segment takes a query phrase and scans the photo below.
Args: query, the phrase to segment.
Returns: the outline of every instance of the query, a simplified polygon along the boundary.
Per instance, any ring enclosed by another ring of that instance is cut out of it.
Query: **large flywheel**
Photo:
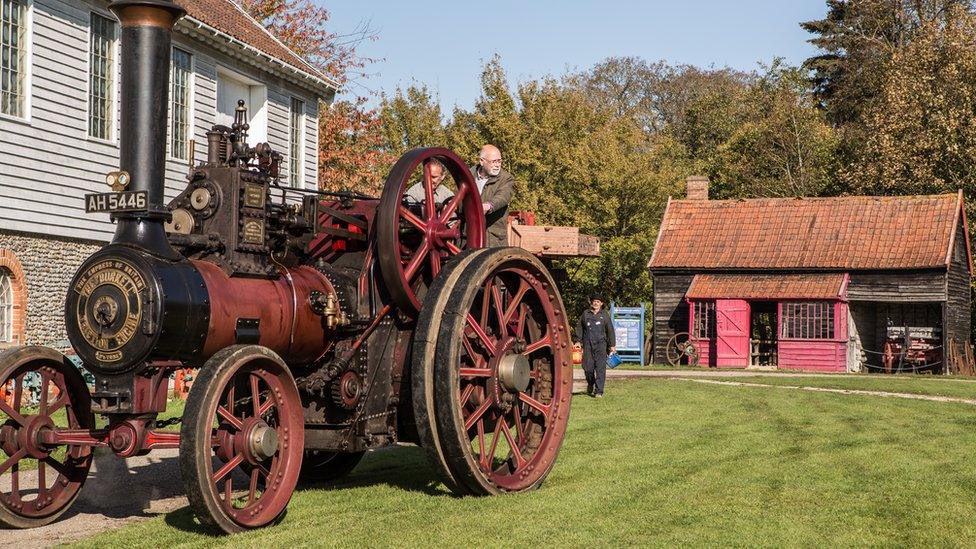
[[[526,491],[539,487],[553,466],[568,424],[572,386],[571,339],[565,309],[551,275],[538,259],[519,248],[494,248],[462,258],[431,291],[419,320],[413,367],[414,403],[422,444],[457,492],[479,495]],[[420,341],[425,327],[436,326],[436,342]],[[431,417],[434,428],[424,440],[422,420]],[[427,349],[418,353],[418,345]]]
[[[414,318],[419,312],[426,290],[443,267],[445,261],[465,249],[482,248],[485,238],[485,221],[480,194],[469,169],[455,153],[445,148],[420,148],[406,153],[394,166],[385,184],[377,214],[377,252],[381,275],[392,299],[402,312]],[[438,188],[432,177],[434,161],[439,162],[453,179],[457,189]],[[420,184],[419,200],[408,192],[416,183]],[[419,181],[413,178],[418,171]]]

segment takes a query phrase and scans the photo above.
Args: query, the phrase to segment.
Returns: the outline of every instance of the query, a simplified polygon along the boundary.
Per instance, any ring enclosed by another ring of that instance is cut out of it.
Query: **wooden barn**
[[[822,372],[931,370],[942,371],[947,347],[961,350],[970,338],[971,256],[962,194],[923,196],[726,200],[707,200],[707,180],[689,177],[689,199],[669,201],[649,266],[654,287],[653,340],[654,362],[667,363],[666,348],[674,336],[691,339],[702,366],[721,367],[765,366]]]

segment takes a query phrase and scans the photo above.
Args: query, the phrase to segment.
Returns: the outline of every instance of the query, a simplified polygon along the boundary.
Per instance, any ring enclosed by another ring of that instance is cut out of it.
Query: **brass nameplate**
[[[244,201],[244,206],[250,208],[264,209],[266,196],[263,185],[245,184]]]
[[[123,356],[122,350],[138,332],[143,318],[142,294],[147,284],[140,271],[126,261],[114,259],[99,262],[80,274],[72,289],[79,294],[75,316],[80,333],[87,343],[96,350],[96,359],[106,363],[119,362]]]
[[[242,239],[243,243],[257,245],[259,246],[264,245],[264,219],[246,219],[244,222],[242,232]]]

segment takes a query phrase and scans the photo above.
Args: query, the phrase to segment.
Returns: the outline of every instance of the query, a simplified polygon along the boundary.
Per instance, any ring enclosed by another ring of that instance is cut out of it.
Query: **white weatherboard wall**
[[[0,117],[0,229],[52,236],[104,241],[109,240],[115,229],[105,214],[85,214],[83,195],[92,192],[108,192],[104,174],[118,168],[118,100],[115,117],[116,131],[112,143],[87,138],[88,56],[88,26],[92,9],[106,16],[108,2],[73,0],[33,0],[30,62],[31,66],[29,116],[24,120]],[[290,101],[293,96],[305,100],[305,182],[307,188],[314,188],[317,180],[317,96],[252,67],[245,67],[205,44],[177,33],[173,44],[193,54],[192,102],[194,111],[191,116],[197,161],[206,156],[206,133],[215,122],[217,107],[217,75],[220,70],[231,70],[267,87],[267,138],[272,147],[285,156],[282,179],[287,182]],[[166,196],[171,198],[184,188],[188,162],[171,158],[167,141]],[[119,82],[116,78],[115,90],[118,97]]]

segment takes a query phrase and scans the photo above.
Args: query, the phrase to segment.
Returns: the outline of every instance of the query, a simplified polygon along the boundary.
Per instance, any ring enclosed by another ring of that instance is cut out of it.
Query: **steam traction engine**
[[[188,187],[168,206],[163,203],[164,152],[171,32],[183,9],[166,0],[119,0],[110,5],[122,24],[122,102],[121,169],[107,176],[114,192],[87,197],[89,211],[110,211],[118,226],[113,242],[92,255],[79,269],[66,296],[66,323],[71,344],[96,381],[91,391],[75,366],[56,350],[26,346],[0,354],[0,384],[11,388],[12,399],[0,403],[0,523],[23,529],[54,522],[77,497],[91,466],[94,447],[106,447],[122,458],[161,448],[179,448],[179,462],[191,508],[204,523],[228,533],[264,526],[281,518],[299,478],[333,479],[351,471],[367,450],[406,441],[422,445],[447,484],[457,493],[480,495],[529,490],[539,486],[553,465],[568,422],[572,378],[567,318],[551,274],[534,256],[518,248],[482,248],[485,226],[478,190],[463,162],[446,148],[410,151],[394,166],[379,200],[350,193],[313,193],[293,201],[276,185],[280,156],[265,144],[248,147],[242,105],[234,127],[215,127],[208,135],[208,160],[190,170]],[[166,407],[169,374],[184,367],[199,367],[178,432],[156,418]],[[434,158],[444,164],[458,186],[455,197],[436,204],[428,165]],[[414,203],[404,195],[416,171],[422,174],[426,199]],[[25,383],[40,379],[37,402],[26,399]]]

